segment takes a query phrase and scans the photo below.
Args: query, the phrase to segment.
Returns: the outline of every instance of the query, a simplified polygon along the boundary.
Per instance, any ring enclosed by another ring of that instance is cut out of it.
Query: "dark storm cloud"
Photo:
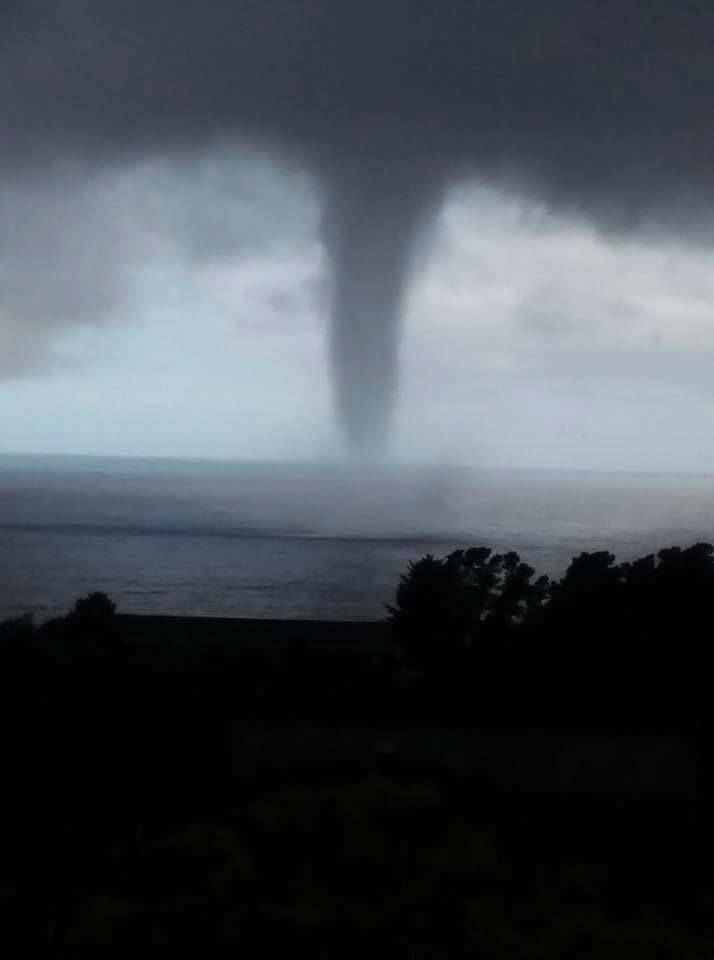
[[[3,133],[2,168],[29,174],[57,164],[125,164],[139,157],[244,137],[273,146],[322,178],[326,186],[326,244],[335,270],[332,350],[337,376],[337,397],[348,431],[359,440],[379,439],[393,387],[400,301],[414,229],[449,180],[472,175],[501,180],[614,226],[630,225],[642,216],[668,221],[679,229],[709,220],[713,193],[714,6],[691,0],[512,0],[388,0],[99,0],[18,0],[0,5],[0,117]],[[389,250],[378,254],[377,231],[391,238]]]
[[[81,159],[89,151],[98,157],[200,142],[237,131],[277,141],[282,146],[339,164],[342,151],[380,147],[404,158],[430,156],[440,169],[504,168],[526,176],[579,203],[615,198],[626,209],[645,202],[663,203],[711,186],[714,8],[705,2],[649,0],[544,0],[540,3],[463,0],[436,2],[341,0],[122,0],[18,0],[3,6],[0,97],[4,163],[43,164],[64,150]]]
[[[49,362],[46,350],[47,337],[72,325],[93,324],[113,313],[123,299],[123,236],[120,222],[112,214],[106,193],[89,179],[78,191],[75,178],[62,178],[50,185],[34,183],[29,187],[17,179],[10,183],[0,181],[0,327],[3,334],[0,344],[0,377],[23,374]]]

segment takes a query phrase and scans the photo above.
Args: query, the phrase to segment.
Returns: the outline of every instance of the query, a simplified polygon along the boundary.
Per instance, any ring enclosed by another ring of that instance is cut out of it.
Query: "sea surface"
[[[31,612],[40,620],[65,612],[77,597],[95,590],[108,592],[121,612],[288,618],[357,619],[381,617],[408,562],[428,552],[441,555],[457,547],[485,544],[499,550],[514,549],[540,573],[562,575],[572,556],[586,550],[608,549],[624,560],[671,545],[714,540],[714,477],[696,475],[490,470],[433,467],[190,461],[113,458],[0,456],[0,618]]]

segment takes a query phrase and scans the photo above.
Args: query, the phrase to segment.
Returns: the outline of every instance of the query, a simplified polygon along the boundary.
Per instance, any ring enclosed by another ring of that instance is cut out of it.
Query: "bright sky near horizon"
[[[714,471],[714,317],[714,281],[708,249],[643,230],[607,236],[582,219],[555,214],[522,198],[473,183],[452,190],[439,220],[424,245],[408,295],[402,335],[401,376],[390,450],[396,458],[524,466]],[[340,455],[344,447],[332,413],[325,343],[327,273],[318,231],[319,202],[306,177],[250,154],[245,162],[206,160],[178,171],[155,164],[74,188],[74,208],[91,210],[93,233],[105,238],[103,255],[123,258],[123,290],[107,315],[98,310],[78,325],[60,325],[24,369],[0,382],[0,446],[4,451],[223,457],[305,458]],[[71,282],[88,284],[96,249],[82,249],[83,218],[70,224],[78,260]],[[39,203],[63,204],[47,186],[44,194],[17,198],[18,214],[31,224]],[[211,236],[211,244],[191,250],[192,230]],[[24,296],[44,279],[33,275]],[[66,222],[60,209],[56,231]]]

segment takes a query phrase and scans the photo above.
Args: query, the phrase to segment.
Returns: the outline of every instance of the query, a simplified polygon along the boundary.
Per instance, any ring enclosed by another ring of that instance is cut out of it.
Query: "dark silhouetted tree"
[[[535,570],[522,562],[517,553],[495,554],[486,546],[454,551],[443,559],[428,555],[409,566],[407,573],[402,576],[396,592],[395,605],[388,608],[394,636],[413,658],[432,667],[454,660],[474,648],[479,640],[505,639],[528,613],[542,604],[547,594],[548,578],[542,577],[533,582]]]

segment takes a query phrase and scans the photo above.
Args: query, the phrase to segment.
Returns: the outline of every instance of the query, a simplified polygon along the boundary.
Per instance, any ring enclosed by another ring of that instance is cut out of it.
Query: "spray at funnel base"
[[[324,237],[332,273],[332,296],[330,326],[330,354],[336,412],[352,450],[362,456],[377,457],[384,451],[398,382],[398,360],[402,305],[415,240],[429,212],[434,193],[431,180],[389,165],[366,163],[352,166],[329,179],[324,228]]]

